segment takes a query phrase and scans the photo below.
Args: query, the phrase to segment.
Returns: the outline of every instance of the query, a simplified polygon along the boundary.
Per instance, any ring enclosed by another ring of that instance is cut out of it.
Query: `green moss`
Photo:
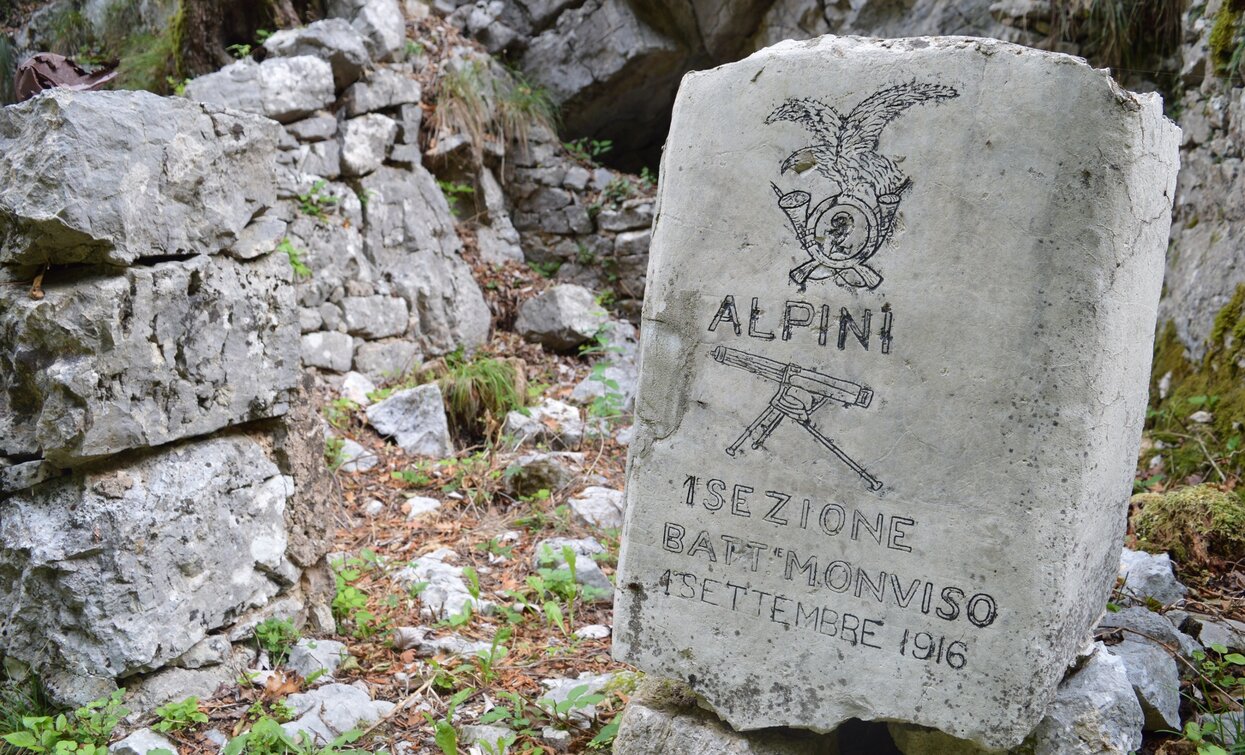
[[[633,698],[647,708],[675,712],[696,709],[699,700],[692,688],[682,681],[648,675],[639,683]]]
[[[1198,485],[1163,494],[1141,494],[1133,497],[1133,529],[1140,548],[1152,552],[1167,552],[1184,567],[1199,570],[1223,567],[1245,558],[1245,502],[1235,493],[1224,492],[1211,485]]]
[[[1216,73],[1222,76],[1227,76],[1230,72],[1232,59],[1235,48],[1235,39],[1240,22],[1241,12],[1231,0],[1224,0],[1215,18],[1208,40],[1210,58]]]

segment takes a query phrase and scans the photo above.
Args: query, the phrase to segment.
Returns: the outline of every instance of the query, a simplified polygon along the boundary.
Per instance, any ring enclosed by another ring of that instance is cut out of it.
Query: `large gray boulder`
[[[178,444],[124,458],[115,464],[57,479],[7,497],[0,523],[0,605],[5,606],[6,631],[0,635],[0,653],[43,669],[70,669],[82,679],[110,679],[153,670],[177,658],[242,611],[262,605],[299,578],[299,571],[287,559],[286,508],[294,492],[293,478],[283,475],[260,443],[241,435]]]
[[[125,269],[121,275],[105,276],[87,272],[63,273],[45,283],[45,298],[32,301],[16,284],[0,288],[0,456],[42,456],[60,466],[69,466],[107,455],[209,433],[227,426],[285,414],[291,390],[298,384],[297,329],[288,260],[275,253],[246,264],[223,256],[193,258]]]
[[[1034,731],[1017,751],[1018,755],[1129,755],[1141,746],[1144,716],[1129,681],[1124,662],[1106,651],[1100,642],[1091,656],[1060,684],[1055,698]]]
[[[416,324],[411,335],[426,354],[442,354],[460,347],[470,348],[485,343],[489,334],[491,314],[471,270],[460,256],[462,247],[447,203],[433,176],[422,167],[415,166],[409,171],[383,166],[361,180],[361,189],[370,196],[363,211],[366,222],[365,249],[375,268],[390,280],[393,290],[408,301]]]
[[[589,290],[574,284],[559,284],[526,301],[520,306],[514,329],[527,340],[539,343],[552,350],[565,350],[572,349],[591,340],[608,320],[608,316]]]
[[[292,57],[308,55],[324,59],[331,67],[336,88],[340,90],[352,84],[371,66],[371,60],[362,35],[345,20],[337,18],[330,18],[313,23],[301,28],[276,31],[264,43],[264,47],[272,57]]]
[[[145,257],[215,253],[230,245],[257,212],[274,201],[274,155],[279,129],[269,121],[173,98],[163,98],[144,92],[77,92],[55,88],[21,104],[0,109],[0,263],[27,265],[87,263],[126,265]]]
[[[294,122],[330,105],[335,99],[334,69],[326,60],[308,54],[294,57],[271,57],[258,64],[249,59],[241,60],[217,71],[194,79],[185,86],[185,98],[262,115],[282,123]]]

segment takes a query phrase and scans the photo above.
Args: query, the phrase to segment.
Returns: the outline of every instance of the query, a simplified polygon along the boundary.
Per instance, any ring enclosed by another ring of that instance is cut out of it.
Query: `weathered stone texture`
[[[0,454],[14,456],[40,455],[63,467],[123,451],[209,433],[227,426],[284,414],[298,374],[297,330],[288,262],[282,255],[269,255],[253,262],[238,262],[226,257],[201,257],[128,268],[118,275],[61,272],[44,279],[45,299],[32,301],[18,284],[5,284],[0,303]]]
[[[334,70],[328,61],[309,55],[301,55],[294,57],[271,57],[258,64],[249,59],[238,61],[216,72],[201,76],[186,83],[185,98],[265,116],[282,123],[297,121],[332,103],[335,98]]]
[[[293,479],[282,474],[258,443],[242,435],[172,445],[8,496],[0,523],[0,602],[4,607],[2,643],[5,654],[36,666],[72,669],[78,675],[113,678],[157,668],[181,655],[241,610],[261,605],[298,579],[298,570],[286,558],[285,510],[293,491]]]
[[[647,671],[685,679],[736,729],[791,726],[827,731],[849,718],[914,722],[993,748],[1016,746],[1041,719],[1070,660],[1084,644],[1114,581],[1146,400],[1150,352],[1175,172],[1179,131],[1163,118],[1158,97],[1129,94],[1080,60],[991,41],[947,37],[885,41],[827,37],[810,43],[785,43],[730,65],[685,77],[665,153],[642,332],[642,369],[626,492],[628,502],[618,582],[615,654]],[[803,214],[826,197],[826,216]],[[821,228],[807,236],[792,221]]]
[[[230,245],[260,208],[275,200],[272,154],[279,130],[272,122],[175,98],[163,98],[143,92],[75,92],[57,88],[21,104],[0,110],[0,243],[0,263],[30,265],[104,262],[121,266],[146,257],[215,253]]]

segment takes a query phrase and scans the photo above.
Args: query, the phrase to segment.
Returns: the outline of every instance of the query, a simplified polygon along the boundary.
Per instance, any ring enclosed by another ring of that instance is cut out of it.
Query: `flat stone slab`
[[[285,255],[270,255],[251,262],[239,262],[225,256],[193,258],[125,268],[120,274],[105,276],[83,270],[58,272],[45,278],[43,300],[31,300],[20,283],[0,283],[0,397],[0,456],[39,456],[64,467],[127,450],[158,445],[253,420],[280,416],[288,411],[290,394],[299,381],[298,340],[293,291]]]
[[[1102,609],[1117,571],[1125,512],[1146,404],[1150,357],[1177,162],[1178,129],[1164,119],[1158,96],[1130,94],[1078,59],[988,40],[929,38],[886,41],[827,37],[777,45],[742,61],[683,78],[666,147],[641,331],[642,367],[626,488],[627,506],[616,602],[615,656],[645,671],[685,680],[739,731],[789,725],[825,733],[849,718],[918,723],[994,749],[1015,746],[1035,727]]]

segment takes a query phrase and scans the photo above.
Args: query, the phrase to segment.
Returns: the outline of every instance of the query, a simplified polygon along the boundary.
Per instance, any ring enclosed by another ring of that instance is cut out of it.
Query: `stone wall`
[[[0,111],[0,498],[0,654],[38,670],[52,694],[65,702],[86,702],[121,684],[137,690],[158,688],[164,669],[193,662],[205,687],[236,675],[238,625],[270,613],[324,622],[326,527],[322,436],[301,393],[296,302],[289,257],[247,245],[274,203],[277,125],[261,118],[140,92],[78,93],[56,89]]]

